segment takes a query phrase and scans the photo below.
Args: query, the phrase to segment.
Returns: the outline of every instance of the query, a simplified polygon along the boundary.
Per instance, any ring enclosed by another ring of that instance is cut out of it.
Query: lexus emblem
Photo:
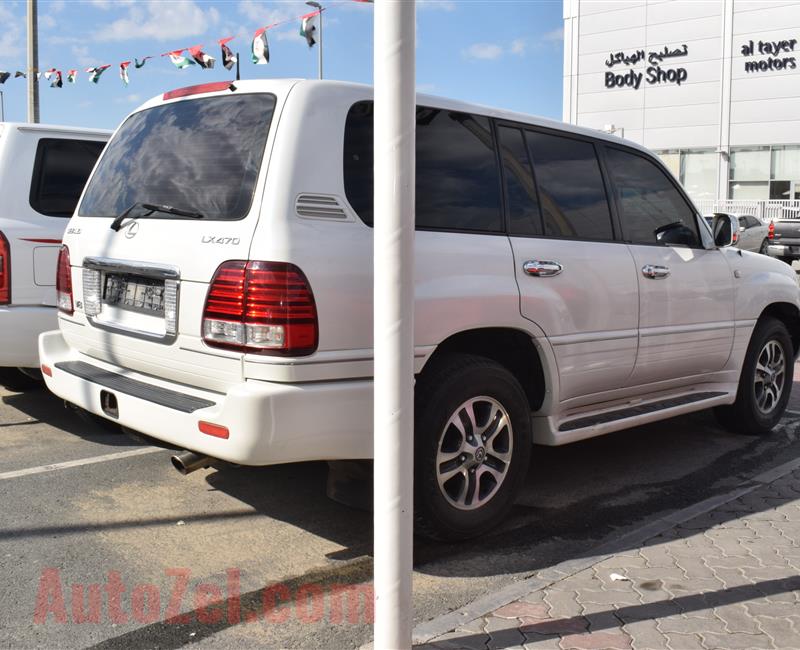
[[[139,228],[138,222],[134,221],[127,227],[125,233],[125,237],[129,239],[135,237],[138,232]]]

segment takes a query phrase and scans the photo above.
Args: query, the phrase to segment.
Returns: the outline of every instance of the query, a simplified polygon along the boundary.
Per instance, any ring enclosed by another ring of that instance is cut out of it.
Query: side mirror
[[[728,247],[734,244],[738,236],[739,229],[738,218],[728,214],[719,213],[714,215],[712,225],[715,246],[718,248]]]
[[[740,232],[744,232],[746,229],[746,227],[744,226],[740,226],[739,230]]]

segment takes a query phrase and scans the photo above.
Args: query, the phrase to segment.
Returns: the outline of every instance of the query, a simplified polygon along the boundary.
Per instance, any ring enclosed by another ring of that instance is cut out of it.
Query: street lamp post
[[[323,54],[322,50],[323,46],[322,34],[323,26],[323,13],[324,9],[320,3],[312,0],[308,0],[306,4],[317,9],[319,13],[318,56],[318,78],[323,79]]]
[[[5,121],[4,116],[4,104],[3,93],[4,92],[0,91],[0,122],[1,122]]]

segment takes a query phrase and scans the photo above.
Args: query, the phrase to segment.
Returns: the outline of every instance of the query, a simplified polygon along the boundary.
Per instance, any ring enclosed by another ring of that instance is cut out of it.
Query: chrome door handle
[[[647,278],[652,279],[666,279],[670,274],[670,270],[668,267],[656,265],[648,264],[642,267],[642,275]]]
[[[536,277],[549,277],[558,275],[563,271],[563,267],[559,262],[542,260],[528,260],[523,265],[523,271],[528,275]]]

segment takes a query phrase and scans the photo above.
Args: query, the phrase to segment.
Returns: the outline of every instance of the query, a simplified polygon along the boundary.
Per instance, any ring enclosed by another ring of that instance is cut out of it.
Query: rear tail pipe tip
[[[171,456],[171,462],[175,469],[185,476],[197,470],[209,467],[217,461],[214,458],[197,454],[189,451],[184,452]]]

